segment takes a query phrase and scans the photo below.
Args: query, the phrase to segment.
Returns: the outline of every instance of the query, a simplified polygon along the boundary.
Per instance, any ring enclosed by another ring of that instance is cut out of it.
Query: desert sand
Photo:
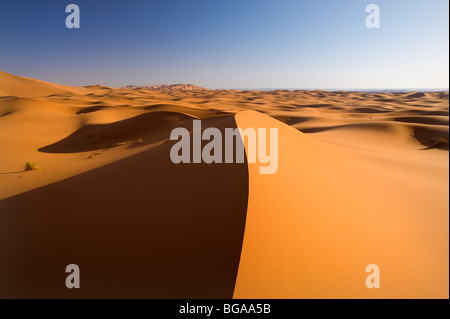
[[[426,92],[383,93],[309,90],[244,91],[234,90],[208,90],[193,86],[112,88],[99,85],[73,87],[54,84],[0,72],[0,298],[449,298],[449,92]],[[274,175],[259,175],[257,164],[172,164],[169,157],[171,129],[179,126],[191,128],[193,119],[202,119],[202,127],[279,128],[279,169]],[[83,289],[68,290],[64,285],[64,267],[74,262],[81,267]],[[367,289],[365,266],[376,263],[380,267],[381,283],[379,289]],[[23,171],[26,161],[37,163],[39,170]]]

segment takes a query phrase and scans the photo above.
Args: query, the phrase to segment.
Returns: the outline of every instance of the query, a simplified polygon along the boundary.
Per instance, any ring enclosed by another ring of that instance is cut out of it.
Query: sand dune
[[[168,158],[173,141],[95,169],[0,201],[0,249],[2,260],[9,260],[0,266],[0,279],[2,283],[0,298],[210,298],[231,298],[239,262],[246,213],[248,193],[248,174],[246,164],[220,164],[174,165]],[[60,266],[75,261],[83,269],[91,269],[84,274],[83,283],[87,289],[71,291],[61,284]],[[233,116],[207,121],[205,125],[222,128],[236,126]]]
[[[68,86],[54,84],[38,80],[16,76],[0,71],[0,96],[32,97],[47,96],[53,94],[64,94],[73,93],[82,94],[87,92],[87,89],[83,88],[68,87]]]
[[[193,91],[206,90],[206,89],[195,85],[189,84],[172,84],[168,85],[158,85],[142,86],[130,85],[122,87],[124,89],[134,89],[143,90],[141,89],[150,90],[171,91]]]
[[[449,298],[449,213],[448,92],[379,93],[339,91],[295,91],[183,90],[179,89],[111,88],[99,85],[76,88],[0,73],[0,297],[43,298],[53,297],[74,298]],[[277,174],[260,176],[257,164],[172,164],[168,155],[173,142],[168,139],[174,127],[192,128],[192,119],[202,119],[202,128],[217,127],[223,131],[227,127],[276,127],[279,131],[279,162]],[[83,290],[67,290],[61,280],[65,265],[78,262],[82,270]],[[381,289],[367,289],[365,285],[365,266],[372,263],[380,265]],[[37,163],[41,169],[25,172],[22,167],[27,160]]]
[[[273,119],[254,111],[247,111],[236,114],[237,125],[244,129],[248,127],[279,127],[279,171],[272,175],[260,175],[256,164],[249,164],[249,199],[243,248],[234,295],[235,298],[380,298],[442,298],[448,294],[448,219],[446,195],[448,190],[448,163],[432,158],[417,160],[406,153],[403,158],[375,155],[327,144],[315,139]],[[365,266],[374,263],[384,270],[383,289],[367,289],[363,283]]]

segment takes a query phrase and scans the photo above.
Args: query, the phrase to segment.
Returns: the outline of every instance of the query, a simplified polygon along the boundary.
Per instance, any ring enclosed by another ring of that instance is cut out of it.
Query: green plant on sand
[[[38,170],[39,168],[39,167],[36,163],[32,162],[25,162],[24,169],[25,171],[34,170]]]

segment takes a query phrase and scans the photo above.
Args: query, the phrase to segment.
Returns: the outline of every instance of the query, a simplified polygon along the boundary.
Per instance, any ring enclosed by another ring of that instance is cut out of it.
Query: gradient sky
[[[43,0],[38,1],[2,0],[0,4],[0,70],[17,75],[68,85],[101,84],[111,86],[180,83],[190,83],[209,88],[282,88],[354,89],[361,88],[449,88],[449,0],[443,0],[235,0],[163,0],[159,1],[125,0]],[[368,29],[365,25],[366,14],[365,7],[371,3],[379,5],[381,12],[381,29]],[[65,6],[71,3],[79,4],[81,14],[81,29],[67,29]]]

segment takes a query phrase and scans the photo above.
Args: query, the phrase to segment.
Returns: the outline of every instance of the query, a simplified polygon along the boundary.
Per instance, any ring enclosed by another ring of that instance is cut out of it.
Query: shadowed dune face
[[[73,88],[0,73],[0,298],[120,298],[448,298],[448,177],[449,169],[448,136],[449,92],[372,93],[368,92],[202,90],[184,91],[110,88],[99,85]],[[191,131],[192,119],[202,119],[202,129],[216,127],[223,131],[227,127],[277,127],[279,131],[278,171],[272,175],[259,175],[257,164],[172,164],[169,153],[174,141],[169,140],[171,129],[182,126]],[[80,265],[82,289],[66,290],[64,269],[71,262]],[[381,268],[382,290],[365,288],[365,265],[376,263]],[[36,162],[41,169],[24,172],[25,161]]]
[[[50,145],[40,148],[39,151],[50,153],[69,153],[80,152],[111,148],[121,143],[137,141],[140,146],[162,140],[167,140],[170,133],[173,128],[189,124],[194,118],[190,116],[178,113],[170,112],[152,112],[139,115],[135,117],[111,123],[101,124],[89,124],[82,127],[62,140]]]
[[[414,137],[422,144],[429,149],[436,148],[444,149],[445,150],[449,150],[449,146],[448,144],[449,138],[448,127],[430,126],[425,126],[416,126],[414,129]],[[443,137],[443,144],[439,145],[437,144]],[[447,141],[447,143],[444,142]]]
[[[169,158],[172,141],[155,148],[91,171],[0,201],[0,254],[2,261],[0,268],[0,298],[232,298],[243,238],[248,195],[248,177],[247,164],[172,164]],[[83,289],[68,290],[64,285],[64,268],[71,263],[76,263],[82,270]],[[203,123],[205,128],[212,126],[222,129],[235,126],[234,117],[228,117]]]

